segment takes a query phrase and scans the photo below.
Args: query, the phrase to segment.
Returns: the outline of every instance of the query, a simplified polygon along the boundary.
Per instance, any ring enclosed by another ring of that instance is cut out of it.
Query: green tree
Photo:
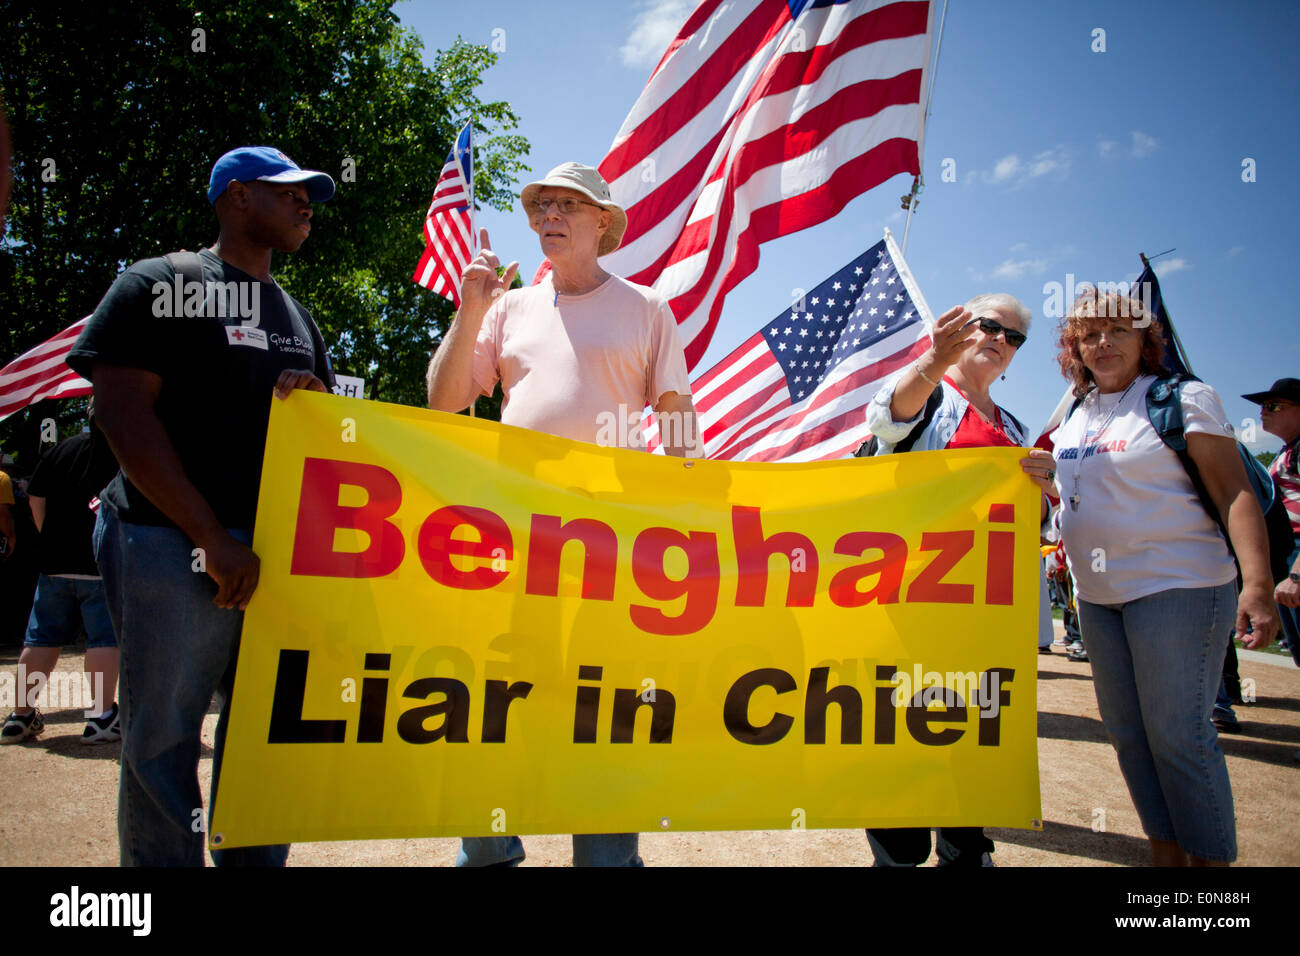
[[[424,66],[421,42],[381,0],[265,0],[206,5],[190,0],[142,4],[89,4],[70,7],[34,0],[0,0],[0,92],[9,113],[14,152],[14,183],[7,231],[0,250],[0,360],[7,361],[90,312],[119,272],[134,260],[209,244],[216,238],[216,220],[204,194],[215,157],[235,145],[276,145],[305,167],[328,171],[339,185],[334,201],[316,206],[312,236],[295,257],[277,256],[272,272],[317,317],[339,372],[366,377],[368,398],[423,405],[427,357],[452,314],[448,301],[412,283],[411,275],[423,249],[422,221],[438,174],[461,124],[472,117],[476,127],[476,197],[480,204],[507,210],[528,148],[508,103],[480,101],[474,92],[494,53],[458,39]],[[16,417],[0,425],[0,445],[11,443]]]
[[[1278,453],[1274,452],[1264,451],[1255,454],[1256,459],[1263,465],[1268,468],[1276,457]]]

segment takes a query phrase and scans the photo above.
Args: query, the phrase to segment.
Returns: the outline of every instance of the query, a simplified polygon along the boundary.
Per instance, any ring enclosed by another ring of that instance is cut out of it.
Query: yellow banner
[[[1036,645],[1039,494],[1018,468],[1019,449],[975,449],[823,463],[774,465],[681,460],[579,443],[461,416],[298,391],[272,406],[254,547],[261,559],[261,581],[247,611],[211,842],[224,847],[286,842],[457,835],[933,825],[1040,826],[1036,733]]]

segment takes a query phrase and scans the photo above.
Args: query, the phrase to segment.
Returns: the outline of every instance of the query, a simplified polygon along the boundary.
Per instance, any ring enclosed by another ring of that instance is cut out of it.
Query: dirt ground
[[[997,866],[1133,866],[1148,862],[1147,844],[1096,710],[1089,664],[1069,662],[1058,645],[1051,657],[1039,657],[1039,761],[1045,826],[1041,832],[1003,829],[987,831],[997,845]],[[46,731],[35,741],[0,748],[0,865],[116,866],[116,798],[120,745],[83,746],[78,741],[84,722],[81,710],[46,714]],[[1239,664],[1243,680],[1254,680],[1255,701],[1236,708],[1244,733],[1222,737],[1235,798],[1240,865],[1300,865],[1295,809],[1300,803],[1300,671],[1286,658],[1246,653]],[[762,832],[646,833],[641,836],[641,855],[648,866],[858,866],[872,863],[865,838],[860,830],[766,831]],[[288,863],[299,866],[376,865],[452,865],[458,848],[456,839],[407,839],[294,845]],[[570,863],[571,847],[568,836],[526,836],[528,866],[562,866]],[[215,713],[206,720],[200,774],[204,794],[208,792]],[[81,653],[63,655],[59,669],[80,670]],[[0,653],[0,668],[13,669],[18,656]],[[1093,829],[1104,818],[1104,830]]]

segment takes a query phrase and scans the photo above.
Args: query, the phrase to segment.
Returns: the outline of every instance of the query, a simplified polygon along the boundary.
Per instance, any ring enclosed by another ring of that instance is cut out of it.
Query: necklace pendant
[[[1077,512],[1080,499],[1080,497],[1077,493],[1068,498],[1072,510]]]

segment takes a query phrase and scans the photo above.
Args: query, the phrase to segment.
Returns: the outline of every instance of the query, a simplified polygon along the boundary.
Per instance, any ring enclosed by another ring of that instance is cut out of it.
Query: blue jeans
[[[1078,601],[1083,642],[1091,661],[1098,707],[1144,829],[1150,839],[1176,842],[1185,853],[1209,861],[1233,862],[1237,854],[1232,794],[1225,759],[1210,718],[1226,652],[1226,638],[1236,622],[1236,585],[1234,581],[1217,587],[1167,590],[1119,605],[1098,605]]]
[[[102,580],[77,579],[46,575],[42,573],[39,578],[23,645],[30,647],[60,647],[75,642],[84,628],[88,649],[116,647],[113,627],[106,603]]]
[[[639,834],[573,834],[573,862],[575,867],[610,867],[619,866],[640,867],[644,865],[638,853]],[[463,837],[455,866],[516,866],[526,858],[522,843],[517,836]]]
[[[206,573],[193,571],[193,543],[176,528],[144,526],[120,521],[109,505],[102,503],[92,539],[120,649],[120,702],[123,733],[118,821],[122,866],[203,866],[206,825],[197,774],[201,727],[215,691],[221,695],[212,777],[212,794],[217,788],[243,613],[219,608],[212,603],[218,587]],[[290,847],[281,845],[213,851],[213,863],[219,866],[283,866]],[[248,531],[230,532],[245,545],[252,539]]]

